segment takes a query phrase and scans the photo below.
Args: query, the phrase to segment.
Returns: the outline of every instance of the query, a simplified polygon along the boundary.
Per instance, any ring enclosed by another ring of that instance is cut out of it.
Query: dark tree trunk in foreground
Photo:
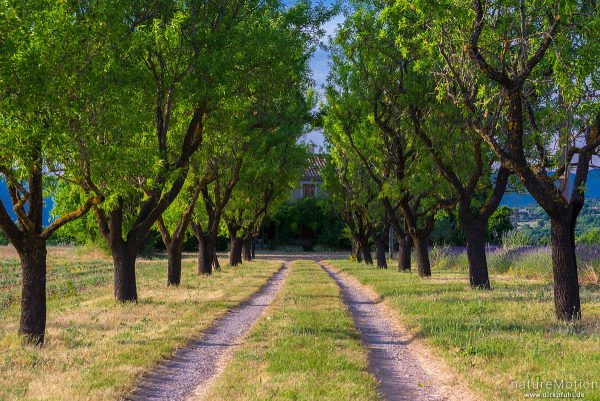
[[[130,246],[123,242],[120,246],[111,246],[114,269],[114,294],[116,299],[121,302],[137,302],[137,298],[136,275],[135,271],[136,265],[137,251],[134,247]]]
[[[413,236],[413,240],[418,271],[418,275],[421,277],[427,277],[431,276],[431,269],[429,255],[429,248],[428,235],[423,235],[417,234]]]
[[[249,261],[253,260],[252,253],[252,240],[248,239],[245,239],[243,243],[243,256],[244,260]]]
[[[387,270],[386,249],[386,244],[387,246],[385,239],[384,240],[378,239],[379,240],[375,243],[376,247],[376,256],[377,266],[381,268],[386,268]]]
[[[210,239],[209,235],[205,234],[201,234],[198,238],[198,275],[211,275],[212,273],[213,261],[214,263],[213,248]]]
[[[236,266],[242,263],[242,255],[243,241],[240,237],[232,236],[230,239],[229,266]]]
[[[360,237],[360,245],[362,252],[364,262],[368,265],[372,265],[373,264],[373,260],[371,254],[369,244],[368,237],[369,236],[365,235]]]
[[[468,261],[469,275],[470,284],[472,288],[487,289],[491,289],[488,272],[488,268],[486,254],[486,243],[485,239],[487,222],[486,220],[486,224],[480,223],[474,223],[470,225],[465,225],[463,222],[463,228],[466,238],[466,249]]]
[[[11,204],[7,210],[13,210],[17,217],[16,222],[9,215],[2,199],[0,199],[0,230],[8,239],[15,248],[21,261],[22,277],[22,294],[19,333],[27,343],[42,345],[45,339],[46,313],[46,276],[47,240],[55,231],[64,225],[83,216],[94,206],[103,201],[101,196],[93,196],[86,200],[82,206],[57,218],[44,229],[43,224],[43,177],[42,148],[40,144],[33,143],[31,151],[31,165],[28,173],[25,178],[19,178],[11,167],[0,164],[0,174],[4,179]]]
[[[22,272],[22,289],[21,312],[19,334],[23,335],[27,343],[42,344],[44,341],[46,321],[46,242],[43,240],[34,240],[24,245],[22,249],[18,252],[21,260]]]
[[[411,269],[411,254],[413,246],[413,242],[411,236],[406,234],[402,233],[398,237],[398,242],[399,246],[398,253],[398,271],[402,271],[409,272]]]
[[[388,244],[389,232],[389,226],[385,220],[379,232],[379,234],[376,228],[370,225],[369,228],[376,249],[376,259],[377,267],[382,268],[387,268],[386,252],[386,248]]]
[[[557,319],[565,321],[577,320],[581,318],[581,310],[576,255],[574,224],[567,219],[556,219],[552,218],[551,224],[552,263],[554,282],[554,300]]]
[[[167,286],[178,286],[181,281],[182,257],[182,248],[183,248],[181,243],[172,243],[167,249],[168,259],[168,263]]]
[[[357,239],[352,239],[352,256],[357,262],[361,263],[362,261],[362,251],[360,243],[361,242]]]

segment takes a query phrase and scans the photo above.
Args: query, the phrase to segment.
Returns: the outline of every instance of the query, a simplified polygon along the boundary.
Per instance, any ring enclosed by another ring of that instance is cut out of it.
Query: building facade
[[[321,172],[325,165],[326,160],[324,155],[316,154],[312,154],[310,157],[309,166],[306,168],[298,186],[294,190],[291,195],[291,200],[296,201],[307,198],[311,198],[326,197],[327,195],[323,188],[323,180],[321,174]]]

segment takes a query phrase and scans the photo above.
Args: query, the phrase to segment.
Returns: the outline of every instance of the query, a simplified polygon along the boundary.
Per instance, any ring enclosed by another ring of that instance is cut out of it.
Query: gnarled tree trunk
[[[357,239],[353,239],[352,242],[352,255],[356,260],[357,262],[361,263],[362,261],[362,251],[360,243],[361,242]]]
[[[427,277],[431,276],[431,269],[429,255],[429,248],[428,235],[424,235],[420,233],[416,233],[411,236],[414,244],[418,273],[419,277]]]
[[[244,260],[249,261],[253,260],[252,259],[252,240],[248,239],[245,239],[243,243],[243,256]]]
[[[22,291],[21,310],[19,334],[23,335],[28,343],[41,344],[44,342],[46,321],[46,259],[47,253],[45,240],[37,238],[27,238],[24,245],[17,250],[20,257],[22,270]]]
[[[384,237],[383,241],[380,237],[375,243],[376,247],[376,256],[377,266],[381,268],[386,268],[387,270],[386,249],[386,241]]]
[[[398,271],[411,271],[411,254],[413,246],[413,242],[411,236],[407,234],[401,233],[397,238],[399,246],[398,255]]]
[[[491,289],[489,278],[488,269],[485,246],[486,246],[485,238],[487,221],[483,222],[466,223],[464,220],[462,223],[464,232],[466,237],[466,249],[468,261],[470,287],[482,289]]]
[[[167,247],[168,265],[167,286],[178,286],[181,281],[182,255],[183,246],[181,242],[177,241],[178,242],[173,242]]]
[[[210,240],[210,236],[206,234],[202,234],[197,237],[198,241],[198,275],[211,275],[214,258],[213,253],[212,255],[213,248]]]
[[[574,225],[568,218],[551,218],[551,237],[552,259],[554,282],[554,299],[556,315],[559,320],[566,321],[577,320],[581,318],[581,306],[580,301],[575,242]]]
[[[363,235],[360,239],[360,245],[362,252],[364,262],[368,265],[372,265],[373,263],[369,245],[368,237],[367,235]]]
[[[114,244],[111,248],[114,267],[114,277],[115,283],[114,294],[117,301],[122,302],[137,302],[137,298],[136,275],[135,271],[136,265],[137,251],[135,247],[122,241],[119,245]]]
[[[232,236],[230,239],[229,266],[236,266],[242,263],[242,256],[243,240],[236,236]]]

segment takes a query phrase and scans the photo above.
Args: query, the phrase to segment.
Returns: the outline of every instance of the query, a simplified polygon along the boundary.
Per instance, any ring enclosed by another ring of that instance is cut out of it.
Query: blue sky
[[[317,90],[322,93],[322,88],[326,81],[329,71],[329,57],[328,52],[320,48],[315,51],[315,52],[310,63],[312,74]],[[343,15],[340,14],[329,21],[323,26],[326,33],[322,41],[327,42],[328,37],[334,34],[337,27],[343,20]],[[324,142],[322,133],[318,131],[314,131],[307,134],[305,138],[305,142],[313,142],[317,145],[323,148]]]
[[[322,94],[322,88],[325,83],[329,72],[329,59],[327,51],[320,48],[318,48],[315,52],[310,63],[310,65],[312,72],[312,78],[314,79],[316,88]],[[344,17],[341,13],[326,23],[323,27],[325,31],[325,35],[323,38],[323,43],[327,43],[328,37],[333,35],[339,23],[343,22]],[[324,145],[322,132],[314,131],[307,134],[304,139],[304,142],[312,142],[321,147]],[[326,5],[330,5],[334,2],[330,0],[325,0],[321,2]],[[296,2],[293,0],[285,0],[285,3],[289,5]],[[313,5],[318,2],[313,0]]]

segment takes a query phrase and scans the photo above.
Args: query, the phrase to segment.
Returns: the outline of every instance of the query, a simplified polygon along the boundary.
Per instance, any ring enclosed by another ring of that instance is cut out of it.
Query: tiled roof
[[[324,156],[316,154],[310,156],[309,165],[305,170],[301,180],[312,181],[322,181],[322,178],[320,174],[325,165],[326,160]]]

